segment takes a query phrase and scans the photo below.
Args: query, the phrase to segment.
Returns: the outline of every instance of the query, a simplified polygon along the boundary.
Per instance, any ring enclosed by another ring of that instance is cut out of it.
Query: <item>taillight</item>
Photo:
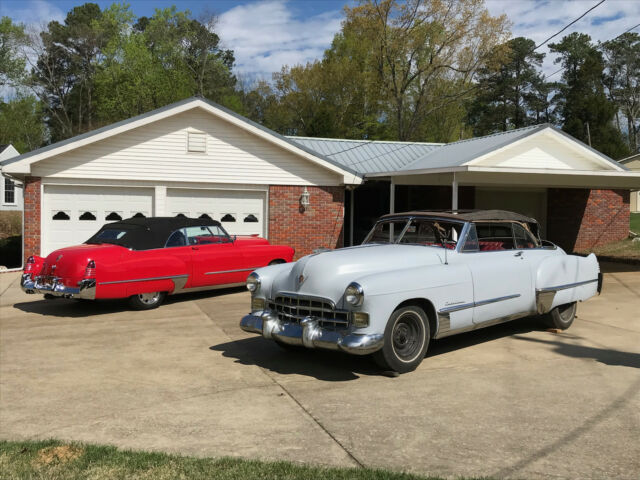
[[[95,271],[96,267],[95,263],[92,259],[91,261],[89,261],[86,267],[84,275],[84,278],[95,278]]]
[[[33,256],[31,256],[27,259],[26,264],[24,270],[25,273],[31,273],[33,270],[35,265],[35,260]]]

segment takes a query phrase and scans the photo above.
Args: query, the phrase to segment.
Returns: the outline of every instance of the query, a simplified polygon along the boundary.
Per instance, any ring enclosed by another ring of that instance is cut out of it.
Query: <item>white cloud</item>
[[[292,5],[286,0],[266,0],[237,6],[221,14],[216,28],[225,47],[233,50],[235,54],[237,71],[249,77],[271,79],[271,74],[281,69],[283,65],[292,65],[301,64],[321,58],[325,49],[329,47],[335,33],[339,31],[343,15],[341,10],[332,10],[307,18],[298,18],[291,9]]]
[[[487,0],[486,5],[492,15],[506,14],[513,23],[512,30],[513,37],[523,36],[532,39],[538,44],[542,42],[596,4],[598,0],[582,0],[562,1],[552,0],[536,1],[514,0]],[[612,39],[637,23],[640,16],[640,0],[608,0],[593,10],[583,18],[548,43],[558,42],[566,35],[573,32],[588,33],[594,42]],[[546,54],[542,69],[547,75],[559,69],[559,65],[554,64],[555,54],[549,53],[548,44],[544,44],[538,51]],[[558,80],[557,76],[551,79]]]
[[[63,21],[66,15],[62,10],[53,3],[42,0],[30,0],[26,1],[6,0],[0,1],[0,16],[9,16],[13,21],[37,28],[53,20]]]

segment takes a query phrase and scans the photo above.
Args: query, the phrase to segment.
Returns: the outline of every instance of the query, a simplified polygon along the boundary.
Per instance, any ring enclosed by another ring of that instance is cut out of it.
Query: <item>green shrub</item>
[[[22,234],[22,212],[18,211],[0,211],[0,239],[14,236]]]

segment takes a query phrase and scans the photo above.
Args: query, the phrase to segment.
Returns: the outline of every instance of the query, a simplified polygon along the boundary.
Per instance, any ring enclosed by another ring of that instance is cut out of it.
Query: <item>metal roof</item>
[[[354,170],[361,174],[399,170],[440,147],[444,144],[419,142],[375,141],[367,140],[349,140],[326,138],[320,138],[289,136],[288,139],[333,160],[348,169]]]
[[[447,144],[431,152],[410,164],[403,167],[398,171],[409,173],[410,171],[463,166],[473,160],[498,149],[546,129],[551,129],[590,150],[617,167],[627,169],[609,157],[587,145],[563,131],[550,124],[546,123],[497,133],[481,137],[464,140]]]

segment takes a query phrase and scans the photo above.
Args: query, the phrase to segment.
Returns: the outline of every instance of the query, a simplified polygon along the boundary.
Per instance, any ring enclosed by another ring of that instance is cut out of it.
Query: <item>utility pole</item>
[[[589,122],[586,122],[587,133],[588,139],[588,144],[591,148],[591,138],[590,133]]]

